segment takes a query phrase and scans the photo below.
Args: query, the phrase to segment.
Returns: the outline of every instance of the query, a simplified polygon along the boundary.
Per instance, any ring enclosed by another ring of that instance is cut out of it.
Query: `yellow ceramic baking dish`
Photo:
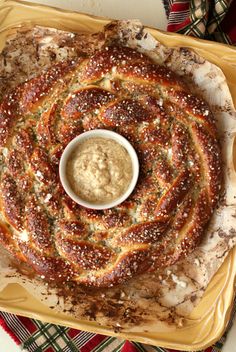
[[[193,323],[177,329],[171,333],[157,331],[153,333],[116,333],[93,322],[83,321],[64,314],[56,313],[38,301],[23,288],[17,284],[9,284],[0,294],[0,309],[17,314],[79,329],[107,335],[119,336],[120,338],[138,341],[143,343],[183,350],[200,350],[214,343],[223,333],[229,320],[234,294],[234,286],[236,274],[236,247],[230,253],[211,281],[201,301],[191,314],[189,318]],[[0,1],[0,51],[3,47],[8,30],[23,23],[30,23],[72,31],[95,32],[101,30],[104,25],[109,22],[109,19],[99,18],[87,15],[19,1],[6,1]],[[236,50],[232,47],[216,43],[194,39],[180,35],[167,33],[154,29],[149,28],[150,33],[158,40],[167,46],[182,46],[191,48],[211,62],[219,66],[225,75],[236,106]]]

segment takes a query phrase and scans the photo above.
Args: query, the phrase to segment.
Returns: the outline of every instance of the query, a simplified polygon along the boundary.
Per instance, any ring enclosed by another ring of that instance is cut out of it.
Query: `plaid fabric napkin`
[[[103,352],[158,352],[175,352],[175,350],[165,349],[167,348],[156,347],[134,342],[126,341],[119,338],[111,337],[92,333],[47,323],[43,323],[37,320],[19,316],[3,312],[0,312],[0,324],[3,328],[13,339],[20,347],[23,351],[36,352]],[[235,298],[234,306],[229,324],[225,333],[219,341],[213,346],[206,349],[200,352],[220,352],[226,339],[227,334],[231,326],[236,310],[236,300]]]
[[[236,0],[162,0],[167,14],[168,22],[167,30],[171,32],[176,32],[205,39],[226,43],[227,44],[236,45]]]

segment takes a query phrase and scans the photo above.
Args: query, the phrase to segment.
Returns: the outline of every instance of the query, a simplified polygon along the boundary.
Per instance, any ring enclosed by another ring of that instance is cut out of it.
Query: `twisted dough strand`
[[[166,68],[155,64],[145,55],[126,47],[105,47],[88,58],[79,58],[77,62],[62,62],[19,86],[5,97],[0,106],[1,183],[1,206],[0,243],[16,257],[29,264],[44,278],[58,282],[75,281],[89,286],[106,287],[121,283],[135,275],[172,264],[192,251],[199,242],[218,200],[221,183],[221,161],[214,118],[206,103],[198,97],[191,94],[182,79]],[[82,132],[93,128],[105,128],[112,129],[129,139],[138,153],[141,166],[140,176],[136,189],[126,202],[113,209],[98,211],[83,208],[76,204],[66,195],[59,182],[58,165],[63,150],[69,141]]]

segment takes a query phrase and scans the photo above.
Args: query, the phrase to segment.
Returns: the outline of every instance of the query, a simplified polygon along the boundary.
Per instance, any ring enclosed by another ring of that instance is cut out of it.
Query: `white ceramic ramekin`
[[[127,139],[115,132],[109,130],[101,129],[97,129],[95,130],[87,131],[74,138],[66,147],[61,157],[59,167],[59,173],[61,182],[63,187],[68,195],[77,203],[85,207],[92,209],[106,209],[114,207],[121,203],[126,199],[127,199],[134,189],[138,179],[139,171],[139,163],[137,155],[134,149]],[[76,145],[87,139],[95,137],[99,137],[103,138],[112,139],[117,142],[125,148],[129,154],[132,162],[133,176],[131,180],[130,184],[125,193],[118,198],[111,202],[103,204],[94,204],[87,201],[81,198],[75,193],[71,187],[67,178],[66,172],[66,168],[68,160]]]

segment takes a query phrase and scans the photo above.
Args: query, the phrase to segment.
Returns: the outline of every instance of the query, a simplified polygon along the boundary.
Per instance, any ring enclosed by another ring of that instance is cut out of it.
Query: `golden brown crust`
[[[214,118],[205,102],[188,91],[183,80],[168,69],[153,63],[150,58],[130,48],[113,46],[102,48],[89,57],[75,61],[66,61],[56,64],[38,76],[22,84],[6,95],[0,106],[0,142],[2,149],[3,166],[1,170],[1,209],[5,223],[0,224],[0,242],[18,257],[26,261],[44,278],[58,282],[75,281],[89,286],[106,287],[121,283],[135,275],[154,270],[173,263],[180,258],[189,254],[199,242],[218,200],[221,183],[221,160]],[[112,129],[129,139],[137,151],[141,166],[139,181],[135,190],[129,199],[115,209],[99,211],[85,209],[74,203],[65,193],[59,183],[58,165],[61,154],[69,141],[82,132],[93,128],[105,128]],[[8,148],[8,156],[4,155],[4,148]]]

